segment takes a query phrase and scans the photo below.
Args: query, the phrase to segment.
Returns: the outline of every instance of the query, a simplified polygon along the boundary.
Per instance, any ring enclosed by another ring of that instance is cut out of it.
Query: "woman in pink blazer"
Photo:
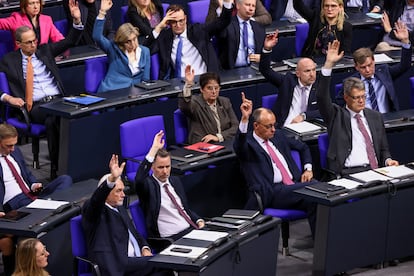
[[[37,39],[39,44],[44,44],[50,42],[48,41],[55,42],[62,40],[64,37],[54,25],[51,17],[46,15],[41,14],[43,6],[42,0],[21,0],[20,3],[21,12],[13,12],[9,17],[5,18],[0,18],[0,29],[5,30],[9,30],[13,33],[13,37],[16,29],[21,26],[24,25],[32,27],[36,34]],[[15,43],[15,49],[17,49],[17,45]]]

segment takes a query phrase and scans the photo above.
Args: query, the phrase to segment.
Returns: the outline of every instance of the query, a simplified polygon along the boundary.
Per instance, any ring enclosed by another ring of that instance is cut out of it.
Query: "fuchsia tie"
[[[167,183],[163,185],[163,186],[167,194],[170,198],[176,208],[181,216],[190,224],[193,228],[198,229],[198,227],[184,211],[183,209],[178,203],[174,196],[170,191],[168,187],[169,184]]]
[[[376,158],[374,147],[370,137],[362,121],[361,116],[360,114],[356,114],[355,117],[356,118],[358,127],[362,134],[364,138],[364,141],[366,146],[366,150],[368,157],[369,162],[372,170],[378,168],[378,164]]]
[[[272,160],[275,164],[281,173],[282,177],[282,182],[286,185],[290,185],[295,184],[289,176],[288,172],[285,167],[277,156],[275,152],[269,144],[268,141],[264,141],[265,144],[268,151],[270,155]]]

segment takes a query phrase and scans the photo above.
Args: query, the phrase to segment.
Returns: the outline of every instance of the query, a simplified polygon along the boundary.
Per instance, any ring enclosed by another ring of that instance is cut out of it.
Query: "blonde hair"
[[[336,25],[338,30],[341,31],[342,31],[344,22],[345,20],[344,1],[342,0],[332,0],[335,1],[339,6],[340,10],[337,18]],[[324,4],[326,0],[322,0],[321,4],[320,19],[322,23],[326,24],[327,22],[325,18],[324,8]]]
[[[36,256],[36,247],[37,243],[40,243],[40,240],[34,238],[31,238],[20,241],[17,246],[16,255],[16,264],[15,271],[11,276],[28,276],[26,275],[35,276],[48,276],[49,274],[47,271],[37,265]]]
[[[138,4],[136,0],[129,0],[128,3],[128,5],[136,8],[137,12],[141,17],[146,18],[146,16],[145,12]],[[151,0],[147,8],[148,12],[152,15],[156,13],[158,11],[155,5]],[[160,16],[162,16],[161,14]]]
[[[123,23],[118,29],[115,35],[114,40],[114,41],[122,51],[125,51],[125,47],[124,45],[128,40],[131,34],[135,34],[137,38],[139,35],[139,29],[131,24],[129,23]]]

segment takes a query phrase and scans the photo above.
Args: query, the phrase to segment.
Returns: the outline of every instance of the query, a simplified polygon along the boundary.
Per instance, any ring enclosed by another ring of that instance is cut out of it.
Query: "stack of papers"
[[[336,179],[328,182],[331,184],[344,187],[344,188],[349,189],[349,190],[354,189],[361,185],[361,183],[356,181],[345,178],[340,178],[342,179]]]
[[[309,133],[316,132],[323,130],[324,128],[318,125],[306,121],[302,121],[304,122],[289,124],[284,127],[300,135],[303,134]]]
[[[414,175],[414,170],[407,167],[403,165],[399,166],[391,166],[375,169],[375,171],[389,177],[394,178],[400,178],[409,177]]]
[[[389,177],[384,175],[377,172],[373,170],[367,170],[369,171],[359,172],[361,173],[350,174],[351,177],[361,181],[363,182],[382,181],[386,181],[392,179]]]
[[[63,205],[70,203],[66,201],[47,200],[41,199],[36,199],[28,205],[25,207],[29,208],[42,209],[47,209],[54,210],[58,208]]]

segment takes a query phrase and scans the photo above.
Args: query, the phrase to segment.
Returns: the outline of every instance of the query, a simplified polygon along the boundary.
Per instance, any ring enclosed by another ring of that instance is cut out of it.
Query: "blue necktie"
[[[136,258],[137,257],[141,257],[141,250],[137,241],[131,231],[128,228],[129,240],[134,248]],[[122,220],[124,220],[123,216],[122,215],[117,208],[111,208],[116,212],[120,214]]]
[[[374,110],[378,111],[378,105],[376,96],[374,88],[372,82],[372,78],[368,79],[366,79],[366,81],[368,85],[368,91],[369,97],[371,104],[371,109]]]
[[[363,13],[368,13],[369,9],[368,1],[370,0],[362,0],[362,9]]]
[[[243,23],[243,34],[242,32],[243,38],[243,46],[245,50],[246,59],[247,65],[248,63],[248,30],[247,23],[245,20]]]
[[[182,57],[182,50],[183,42],[181,36],[178,36],[179,41],[177,47],[176,57],[175,64],[175,77],[179,78],[181,77],[181,73]]]

